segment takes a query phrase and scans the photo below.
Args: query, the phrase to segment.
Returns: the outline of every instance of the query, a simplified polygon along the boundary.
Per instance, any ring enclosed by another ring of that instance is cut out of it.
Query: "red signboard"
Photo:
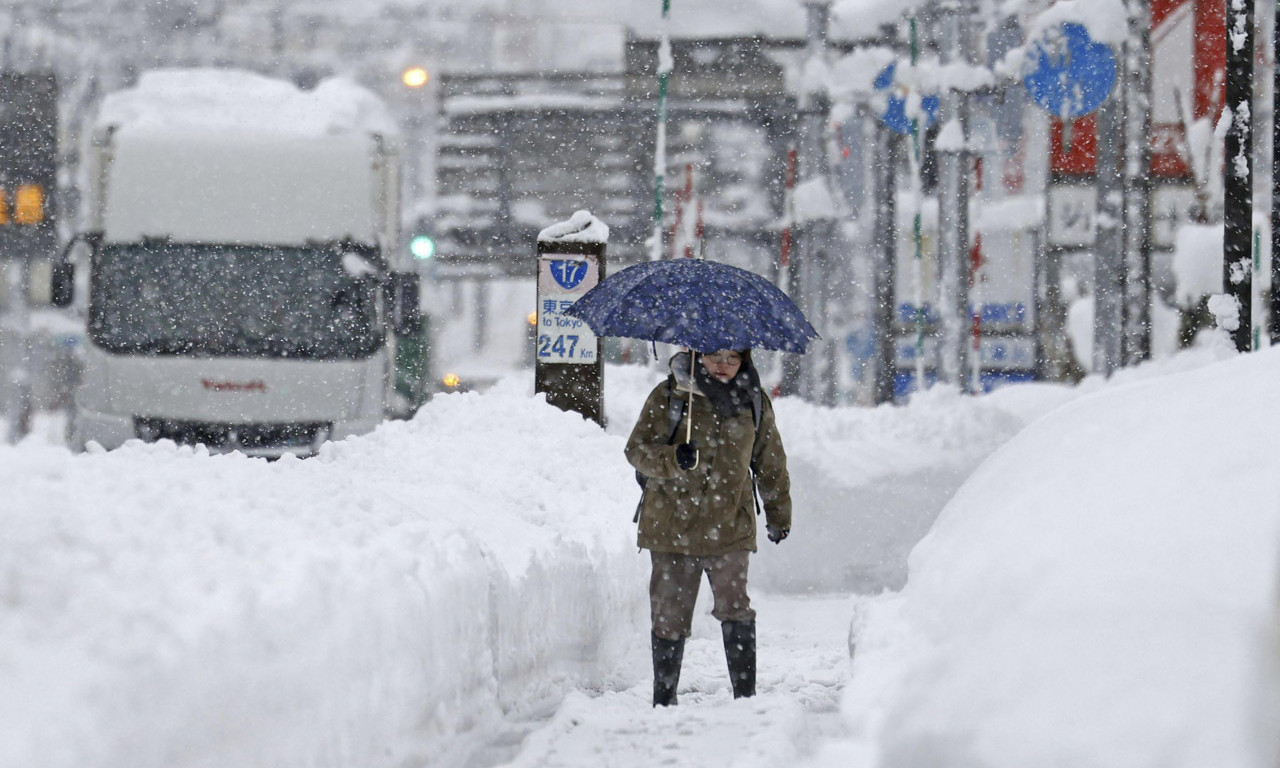
[[[1188,99],[1192,118],[1217,117],[1224,99],[1225,43],[1225,0],[1152,0],[1152,86],[1151,173],[1155,178],[1182,179],[1189,176],[1189,168],[1181,152],[1183,107]],[[1064,142],[1062,121],[1055,119],[1052,123],[1050,168],[1056,177],[1080,177],[1095,174],[1097,140],[1095,119],[1091,116],[1074,121],[1069,130],[1070,142]]]

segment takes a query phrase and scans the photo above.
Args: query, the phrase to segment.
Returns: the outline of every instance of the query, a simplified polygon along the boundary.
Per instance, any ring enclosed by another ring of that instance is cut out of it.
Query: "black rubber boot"
[[[651,634],[651,642],[654,671],[653,706],[669,706],[677,704],[677,688],[681,668],[684,644],[684,639],[672,640],[661,638],[655,634]]]
[[[734,698],[755,696],[756,666],[756,642],[755,621],[728,621],[721,624],[728,665]]]

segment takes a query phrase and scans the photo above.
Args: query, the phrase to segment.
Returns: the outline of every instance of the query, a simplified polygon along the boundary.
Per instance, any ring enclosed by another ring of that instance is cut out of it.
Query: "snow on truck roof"
[[[330,78],[307,92],[290,83],[241,70],[196,68],[188,69],[158,69],[143,74],[136,86],[106,96],[95,122],[98,128],[114,127],[146,133],[186,132],[191,130],[266,133],[311,137],[355,133],[369,133],[397,137],[400,131],[378,96],[346,78]]]
[[[100,225],[108,242],[132,242],[151,237],[165,237],[182,242],[285,244],[349,238],[375,244],[388,227],[394,195],[388,188],[394,175],[373,157],[385,138],[399,133],[378,97],[348,80],[331,79],[306,92],[287,82],[237,70],[171,69],[146,73],[136,87],[108,95],[98,116],[97,129],[115,128],[100,204]]]

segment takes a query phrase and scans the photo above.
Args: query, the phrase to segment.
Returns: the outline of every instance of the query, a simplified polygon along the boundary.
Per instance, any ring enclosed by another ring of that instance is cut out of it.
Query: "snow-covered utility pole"
[[[972,161],[967,146],[968,131],[965,95],[944,83],[940,94],[939,121],[942,126],[937,143],[939,218],[938,252],[940,265],[939,310],[941,329],[939,366],[941,381],[962,386],[968,358],[965,329],[969,319],[968,305],[970,224],[969,217],[969,168]],[[969,26],[974,8],[968,0],[954,0],[941,5],[941,62],[945,71],[948,64],[970,64]]]
[[[657,67],[658,84],[657,133],[655,147],[654,176],[654,211],[651,236],[649,244],[651,261],[662,259],[663,247],[663,205],[666,159],[666,118],[668,83],[673,64],[668,29],[670,10],[670,0],[663,0],[661,30]]]
[[[922,172],[923,158],[923,131],[925,127],[921,118],[918,66],[919,52],[918,20],[914,12],[909,16],[909,47],[912,72],[912,84],[907,99],[911,141],[910,160],[913,215],[913,244],[914,248],[913,269],[915,315],[914,319],[915,335],[914,351],[915,391],[925,390],[925,303],[924,296],[922,226],[923,188]]]
[[[812,0],[805,3],[806,33],[805,76],[800,94],[797,145],[798,152],[797,185],[793,199],[800,226],[792,255],[791,297],[820,332],[829,333],[828,274],[832,258],[835,203],[830,188],[827,133],[830,117],[828,53],[827,48],[830,14],[830,0]],[[830,357],[833,349],[825,342],[817,340],[807,356],[798,359],[801,373],[797,382],[799,395],[813,402],[829,403],[834,384]]]
[[[1109,376],[1121,365],[1123,306],[1124,231],[1125,213],[1122,163],[1124,156],[1124,105],[1122,89],[1118,89],[1101,104],[1097,112],[1097,176],[1096,219],[1097,224],[1094,277],[1094,323],[1093,372]]]
[[[1238,352],[1246,352],[1252,350],[1252,140],[1253,0],[1227,0],[1226,29],[1226,98],[1230,121],[1225,139],[1223,281],[1227,303],[1214,310],[1221,326],[1228,331]]]
[[[1151,219],[1152,215],[1150,169],[1151,165],[1151,0],[1128,0],[1128,36],[1124,52],[1125,153],[1124,172],[1125,200],[1125,245],[1123,362],[1130,366],[1151,357]]]

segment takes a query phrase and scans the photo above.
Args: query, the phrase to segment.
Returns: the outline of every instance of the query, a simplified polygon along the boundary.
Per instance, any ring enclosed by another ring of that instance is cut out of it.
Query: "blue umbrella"
[[[679,345],[702,352],[730,349],[758,348],[797,353],[806,353],[809,342],[819,336],[792,300],[769,281],[749,271],[718,262],[686,258],[638,263],[609,277],[581,297],[565,313],[585,321],[597,335],[626,337]]]

